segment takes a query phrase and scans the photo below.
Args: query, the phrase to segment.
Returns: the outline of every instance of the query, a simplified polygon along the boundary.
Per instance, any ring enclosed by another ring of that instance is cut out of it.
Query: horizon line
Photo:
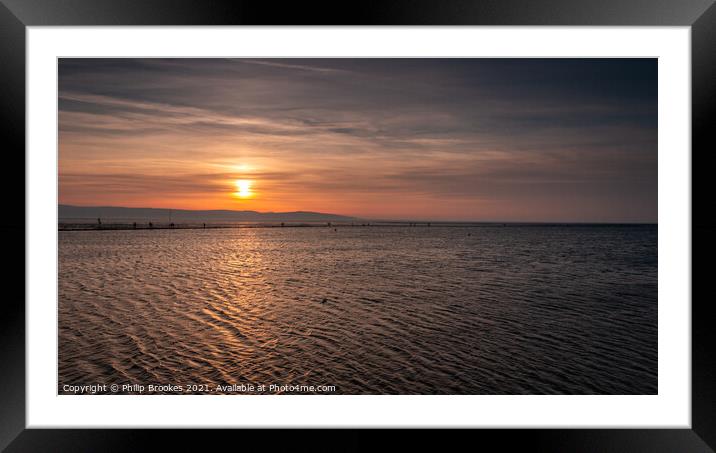
[[[76,205],[72,204],[58,203],[58,207],[63,206],[81,208],[108,208],[131,209],[142,209],[165,210],[196,212],[207,211],[240,213],[245,212],[249,212],[261,214],[279,214],[306,213],[339,216],[357,220],[390,223],[463,223],[477,224],[479,223],[490,224],[542,224],[546,225],[555,224],[594,225],[658,225],[658,221],[628,221],[622,220],[618,221],[604,220],[599,221],[581,220],[484,220],[458,219],[446,220],[442,219],[438,220],[432,219],[401,219],[373,218],[327,212],[303,210],[287,211],[268,211],[246,210],[218,209],[201,209],[141,207],[118,206],[106,205]],[[60,218],[58,212],[58,222]]]

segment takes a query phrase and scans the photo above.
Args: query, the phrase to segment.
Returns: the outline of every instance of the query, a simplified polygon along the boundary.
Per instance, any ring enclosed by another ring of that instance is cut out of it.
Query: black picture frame
[[[6,262],[5,281],[17,286],[25,275],[25,199],[17,197],[19,187],[24,185],[25,151],[25,32],[27,26],[152,25],[443,25],[691,26],[692,95],[692,379],[692,429],[639,429],[461,430],[442,437],[441,450],[496,441],[501,448],[526,447],[536,451],[641,451],[660,452],[716,450],[716,355],[712,346],[716,343],[709,307],[714,291],[706,282],[708,267],[695,265],[699,260],[705,261],[716,252],[716,224],[708,210],[711,192],[707,177],[716,171],[716,137],[712,131],[716,118],[716,7],[713,0],[571,0],[525,1],[511,0],[473,1],[386,0],[379,2],[307,2],[166,0],[0,0],[0,109],[5,172],[2,182],[4,197],[7,219],[0,227],[5,237]],[[328,435],[313,431],[279,430],[275,432],[222,430],[213,432],[126,429],[46,430],[25,428],[25,302],[23,285],[21,295],[6,296],[0,305],[0,447],[9,451],[136,451],[158,440],[163,445],[200,446],[204,451],[241,437],[241,443],[270,441],[272,447],[329,451],[375,448],[375,430],[332,430]],[[416,430],[387,442],[404,449],[410,444],[422,445],[429,433]]]

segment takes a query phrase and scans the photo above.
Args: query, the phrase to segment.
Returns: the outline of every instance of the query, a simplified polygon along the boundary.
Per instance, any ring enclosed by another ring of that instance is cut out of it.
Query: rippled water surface
[[[59,232],[59,394],[65,385],[108,384],[206,384],[212,393],[223,393],[214,386],[236,384],[323,385],[336,386],[327,393],[352,394],[640,394],[657,392],[657,226],[575,226],[371,227],[264,228],[140,231],[79,231]]]

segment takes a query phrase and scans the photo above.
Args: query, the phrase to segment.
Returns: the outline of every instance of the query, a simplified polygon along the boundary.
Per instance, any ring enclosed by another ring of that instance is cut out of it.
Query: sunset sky
[[[72,205],[275,211],[316,211],[375,219],[509,221],[657,222],[657,59],[251,59],[63,59],[59,60],[59,203]]]

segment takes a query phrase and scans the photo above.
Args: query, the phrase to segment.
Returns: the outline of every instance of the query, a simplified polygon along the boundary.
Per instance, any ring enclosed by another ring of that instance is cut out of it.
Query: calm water
[[[329,385],[316,393],[363,394],[640,394],[657,392],[657,226],[579,226],[429,227],[264,228],[209,230],[116,231],[59,232],[59,394],[65,385],[112,384],[183,385],[182,391],[204,392],[204,388],[188,389],[187,384],[207,385],[210,393],[242,393],[216,385]],[[267,390],[271,393],[296,393],[289,388]]]

